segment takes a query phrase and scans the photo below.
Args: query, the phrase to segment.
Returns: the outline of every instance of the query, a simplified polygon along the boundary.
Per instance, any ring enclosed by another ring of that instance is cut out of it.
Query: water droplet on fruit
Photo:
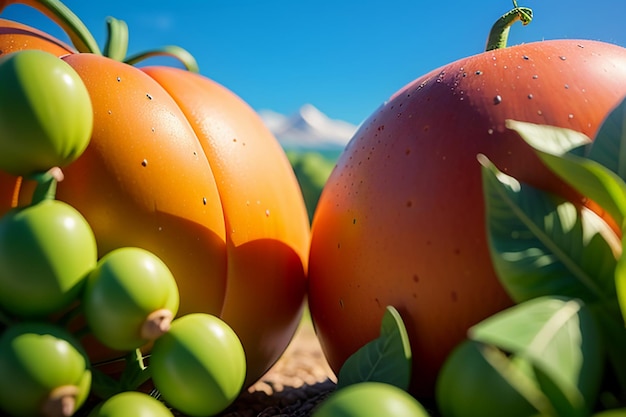
[[[345,308],[344,307],[344,303],[343,299],[339,299],[339,304],[341,309]]]
[[[266,217],[269,217],[270,215],[270,210],[268,209],[266,209],[265,212]]]
[[[565,84],[564,87],[565,89],[569,89],[569,85],[567,84]]]
[[[143,167],[147,167],[148,163],[147,159],[143,159],[141,163],[141,164]]]
[[[206,205],[207,204],[207,200],[206,197],[202,197],[204,198],[202,199],[203,205]]]
[[[482,75],[482,71],[478,70],[475,72],[475,75]]]
[[[495,105],[497,105],[501,103],[502,101],[502,97],[500,95],[496,95],[493,100]]]
[[[490,136],[491,135],[494,133],[494,130],[491,128],[489,128],[487,132]]]
[[[533,79],[538,79],[539,77],[539,76],[535,74],[535,75],[532,76]]]
[[[148,93],[147,92],[146,97],[150,100],[152,100],[153,97]]]
[[[528,99],[533,99],[533,94],[528,94],[527,98],[528,96]]]
[[[525,60],[529,60],[529,57],[527,55],[523,55],[522,59],[523,58]]]
[[[542,111],[540,110],[538,110],[537,113],[538,115],[542,115]]]
[[[574,117],[574,115],[570,113],[568,116],[569,119],[573,119]]]
[[[117,79],[118,82],[121,82],[121,77],[118,76]]]
[[[584,48],[584,45],[580,44],[576,45],[580,48]]]
[[[567,59],[565,56],[560,56],[559,58],[564,61]]]

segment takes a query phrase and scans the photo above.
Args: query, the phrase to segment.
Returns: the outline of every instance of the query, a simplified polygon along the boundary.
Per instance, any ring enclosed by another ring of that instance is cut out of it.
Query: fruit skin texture
[[[79,389],[75,404],[75,409],[79,408],[85,401],[90,391],[91,381],[88,358],[79,343],[63,329],[48,323],[25,322],[12,325],[5,330],[0,338],[0,407],[14,417],[37,415],[41,405],[53,389],[64,386],[74,386]]]
[[[164,403],[149,395],[141,392],[133,391],[127,391],[115,395],[106,400],[91,411],[88,417],[125,417],[129,416],[138,417],[173,417],[172,412],[166,407]]]
[[[0,130],[4,133],[0,137],[0,169],[15,175],[28,175],[40,172],[44,172],[53,167],[64,167],[79,157],[88,145],[92,130],[93,116],[90,97],[80,77],[67,63],[50,53],[38,50],[25,50],[0,56],[0,78],[3,84],[0,90]]]
[[[429,415],[419,402],[405,391],[392,385],[378,382],[362,382],[345,387],[333,393],[313,412],[312,417],[353,417],[376,416],[411,417],[428,417]]]
[[[101,342],[110,348],[122,351],[130,351],[141,347],[149,342],[142,334],[142,327],[150,314],[163,309],[171,313],[171,319],[176,315],[179,305],[179,295],[175,280],[167,266],[157,257],[142,248],[126,247],[113,250],[99,260],[97,265],[88,275],[84,294],[82,299],[86,319],[90,329]]]
[[[253,109],[226,88],[204,77],[183,70],[160,67],[138,69],[97,55],[84,53],[62,56],[80,75],[92,98],[94,113],[94,129],[90,144],[81,157],[64,170],[65,179],[57,188],[57,197],[79,209],[91,224],[98,242],[99,257],[122,246],[141,247],[154,253],[165,262],[176,278],[181,298],[179,314],[203,312],[221,316],[236,330],[249,354],[247,384],[252,384],[276,362],[295,333],[303,309],[310,237],[309,222],[301,191],[284,151]],[[17,179],[0,172],[0,216],[13,205],[27,202],[32,185],[24,184],[15,199]],[[90,343],[89,353],[95,362],[110,359],[114,353]],[[0,50],[12,42],[0,32]],[[39,47],[59,49],[53,42]]]
[[[96,240],[90,227],[83,216],[75,209],[64,202],[53,200],[45,200],[30,206],[13,209],[0,218],[0,298],[0,304],[3,309],[21,317],[41,317],[58,311],[73,302],[83,289],[86,276],[96,266],[97,258]]]
[[[193,313],[174,320],[169,331],[155,341],[150,360],[150,367],[154,384],[166,401],[179,411],[192,416],[201,416],[216,415],[229,406],[238,396],[243,386],[246,372],[246,363],[245,354],[236,333],[224,322],[216,316],[200,313]]]
[[[432,396],[436,375],[448,352],[465,337],[468,327],[513,304],[498,281],[490,260],[486,237],[480,167],[475,155],[482,152],[504,172],[530,184],[569,197],[575,194],[547,170],[517,134],[504,128],[506,118],[571,128],[593,137],[601,121],[626,93],[626,49],[610,44],[584,40],[560,40],[531,43],[483,53],[457,61],[430,72],[402,88],[364,122],[340,158],[323,191],[313,220],[309,267],[309,305],[322,347],[332,368],[337,372],[349,355],[377,336],[379,322],[387,305],[395,306],[406,322],[413,352],[413,378],[411,392],[417,396]]]

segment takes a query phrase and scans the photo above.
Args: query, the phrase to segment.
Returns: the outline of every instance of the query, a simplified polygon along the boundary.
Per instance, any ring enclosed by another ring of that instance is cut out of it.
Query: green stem
[[[133,65],[148,58],[159,56],[167,56],[175,58],[182,63],[187,70],[198,73],[199,69],[195,58],[187,51],[180,47],[172,45],[137,54],[125,59],[128,46],[128,26],[124,21],[109,17],[107,21],[108,38],[103,53],[99,48],[95,40],[85,25],[72,11],[59,0],[0,0],[0,11],[12,4],[21,4],[29,6],[41,12],[60,26],[67,34],[78,52],[83,53],[91,53],[104,56]]]
[[[144,357],[140,349],[136,349],[128,353],[125,358],[125,367],[120,378],[120,384],[124,390],[136,390],[151,378],[151,370],[144,364]]]
[[[79,18],[66,6],[58,0],[0,0],[0,11],[10,4],[22,4],[33,8],[41,12],[60,26],[67,34],[78,52],[91,53],[102,55],[97,43],[87,28]]]
[[[180,47],[174,45],[170,45],[161,48],[140,53],[127,58],[124,62],[130,65],[134,65],[148,58],[162,56],[168,56],[176,59],[181,62],[188,71],[198,73],[199,69],[197,62],[193,56],[186,50]]]
[[[32,175],[29,179],[35,180],[37,184],[32,197],[31,204],[36,204],[43,201],[55,199],[56,193],[57,183],[63,180],[63,174],[60,168],[55,167],[45,172]]]
[[[510,28],[515,22],[520,21],[524,26],[531,22],[533,15],[531,8],[521,7],[517,7],[517,1],[513,0],[514,8],[499,18],[494,24],[489,34],[485,51],[505,48],[507,44]]]
[[[109,16],[106,21],[107,25],[108,35],[104,50],[104,55],[116,61],[123,61],[126,56],[127,52],[129,37],[127,24],[123,21]]]

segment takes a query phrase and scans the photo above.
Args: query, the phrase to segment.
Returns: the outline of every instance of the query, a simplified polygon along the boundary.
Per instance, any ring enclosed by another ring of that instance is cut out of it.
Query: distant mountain
[[[357,126],[347,122],[330,118],[311,104],[305,104],[295,113],[289,116],[283,115],[270,110],[259,110],[259,114],[270,130],[285,149],[343,149],[356,131]]]

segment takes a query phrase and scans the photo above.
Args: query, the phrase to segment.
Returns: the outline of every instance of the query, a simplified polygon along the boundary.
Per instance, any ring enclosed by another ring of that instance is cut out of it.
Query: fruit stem
[[[10,4],[21,4],[29,6],[41,12],[60,26],[69,37],[76,50],[81,53],[91,53],[105,56],[132,65],[151,57],[160,56],[168,56],[177,59],[188,71],[198,73],[199,69],[195,58],[189,52],[182,48],[174,45],[170,45],[160,48],[137,54],[125,59],[128,47],[128,25],[123,21],[110,17],[106,20],[108,35],[103,54],[90,32],[81,20],[66,6],[59,0],[0,0],[0,13]]]
[[[113,17],[108,17],[106,21],[107,25],[108,37],[104,49],[104,54],[105,56],[117,61],[123,61],[126,56],[128,47],[129,37],[127,24],[122,20],[117,19]]]
[[[173,313],[167,309],[159,309],[149,314],[141,328],[141,337],[148,341],[153,341],[162,335],[169,331],[171,323],[173,319]]]
[[[10,4],[22,4],[33,8],[41,12],[60,26],[67,34],[78,52],[100,54],[102,54],[95,40],[83,22],[66,6],[58,0],[0,0],[0,12]]]
[[[35,180],[37,184],[32,197],[31,204],[36,204],[45,200],[51,200],[55,199],[56,195],[57,183],[63,180],[64,176],[62,170],[58,167],[54,167],[45,172],[32,175],[31,179]]]
[[[42,405],[40,410],[42,415],[46,417],[69,417],[74,414],[76,406],[76,398],[79,393],[79,387],[72,385],[66,385],[55,388],[49,395]]]
[[[505,48],[507,44],[510,28],[516,21],[521,21],[524,26],[530,23],[533,17],[533,13],[530,8],[522,7],[518,7],[517,0],[513,0],[514,8],[500,17],[493,25],[489,34],[485,50],[486,51]]]
[[[181,47],[174,45],[170,45],[160,48],[151,50],[131,56],[124,60],[124,62],[130,65],[134,65],[148,58],[162,56],[168,56],[174,58],[183,64],[183,65],[188,71],[198,73],[199,69],[197,62],[191,53]]]

